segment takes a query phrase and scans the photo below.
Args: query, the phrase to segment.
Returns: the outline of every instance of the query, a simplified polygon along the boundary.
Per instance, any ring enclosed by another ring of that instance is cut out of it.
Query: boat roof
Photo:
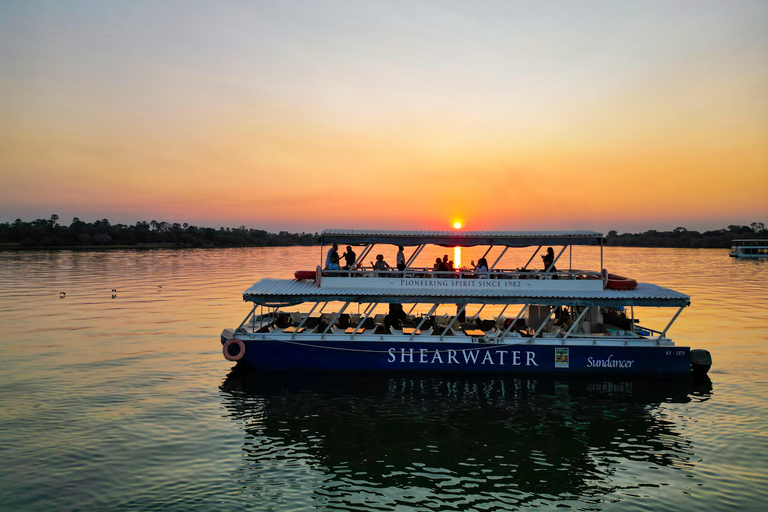
[[[306,302],[319,302],[334,301],[364,303],[403,303],[490,304],[521,304],[594,306],[616,307],[629,306],[682,307],[690,305],[690,297],[679,292],[649,283],[639,283],[635,290],[597,290],[593,292],[558,290],[528,292],[517,290],[486,288],[467,290],[426,290],[422,288],[397,286],[386,288],[371,288],[319,287],[311,280],[263,279],[243,292],[243,300],[267,306],[277,306],[294,305]]]
[[[376,244],[385,244],[409,246],[427,244],[443,246],[461,247],[500,245],[511,247],[522,247],[548,245],[603,245],[605,240],[602,234],[594,231],[444,231],[368,230],[328,229],[320,234],[319,241],[324,244],[331,243],[355,245]]]

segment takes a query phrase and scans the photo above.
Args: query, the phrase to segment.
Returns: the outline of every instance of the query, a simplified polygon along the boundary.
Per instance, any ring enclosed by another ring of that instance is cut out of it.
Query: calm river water
[[[735,261],[723,250],[606,248],[606,265],[611,271],[691,294],[693,300],[669,333],[678,344],[711,350],[714,361],[708,384],[495,378],[292,375],[277,379],[237,370],[222,358],[219,332],[237,325],[248,311],[240,292],[262,277],[291,277],[295,269],[312,268],[320,261],[318,248],[279,248],[78,252],[0,252],[0,511],[373,510],[514,510],[518,509],[633,510],[764,510],[768,499],[768,261]]]

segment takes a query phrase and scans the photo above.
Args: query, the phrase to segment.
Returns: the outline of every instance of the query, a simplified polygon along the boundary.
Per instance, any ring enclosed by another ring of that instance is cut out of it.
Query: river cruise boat
[[[683,376],[706,373],[712,363],[708,352],[675,345],[666,333],[690,301],[690,296],[666,288],[612,274],[603,269],[604,235],[593,231],[501,232],[325,230],[320,236],[321,248],[320,264],[314,271],[297,271],[294,279],[262,279],[243,292],[243,299],[253,306],[239,326],[221,332],[224,358],[266,371],[442,372],[614,376]],[[483,253],[476,267],[452,270],[415,264],[418,258],[436,247]],[[389,254],[402,245],[402,271],[373,263],[374,248],[382,245]],[[330,244],[358,249],[347,268],[326,268],[331,254]],[[641,325],[636,311],[646,309],[669,311],[658,328]],[[585,250],[594,255],[599,271],[574,268],[574,248],[578,246],[578,260]],[[503,268],[501,259],[516,251],[525,251],[512,260],[523,262],[514,268]]]
[[[768,258],[768,239],[741,239],[732,241],[732,251],[729,253],[731,257],[742,258]]]

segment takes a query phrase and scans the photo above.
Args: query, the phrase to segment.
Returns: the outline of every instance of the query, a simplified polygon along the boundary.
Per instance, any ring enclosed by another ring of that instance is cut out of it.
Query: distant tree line
[[[141,221],[132,225],[112,224],[106,219],[86,223],[75,217],[69,226],[60,224],[58,215],[53,214],[49,219],[40,219],[30,222],[25,222],[19,219],[12,223],[0,223],[0,244],[5,247],[43,248],[62,247],[154,246],[181,247],[244,247],[314,245],[318,239],[318,233],[291,233],[284,231],[275,234],[263,230],[249,229],[244,226],[218,229],[175,223],[152,221]]]
[[[724,229],[702,232],[690,231],[683,227],[678,227],[671,231],[662,231],[650,230],[643,233],[634,234],[630,233],[618,234],[614,229],[607,234],[607,244],[613,246],[654,247],[687,248],[730,248],[733,240],[751,238],[768,238],[768,231],[763,222],[754,222],[747,226],[731,225]]]
[[[283,231],[276,234],[243,226],[236,228],[214,228],[193,226],[186,223],[181,224],[153,221],[140,221],[133,225],[111,224],[106,218],[88,224],[75,217],[69,226],[60,224],[58,215],[53,214],[50,218],[26,222],[19,219],[12,223],[0,223],[0,247],[47,248],[64,247],[151,246],[178,247],[245,247],[313,245],[317,243],[318,233],[291,233]],[[768,238],[768,231],[763,222],[754,222],[747,226],[731,225],[724,229],[702,232],[690,231],[681,226],[671,231],[650,230],[643,233],[630,233],[618,234],[614,229],[607,234],[607,244],[615,246],[694,248],[730,248],[732,240],[747,238]]]

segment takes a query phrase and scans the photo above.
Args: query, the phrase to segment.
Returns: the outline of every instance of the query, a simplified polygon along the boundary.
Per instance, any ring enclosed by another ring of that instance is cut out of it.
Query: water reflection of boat
[[[592,499],[613,491],[615,471],[624,464],[639,463],[652,469],[689,467],[696,459],[691,442],[680,433],[658,404],[707,400],[712,386],[704,384],[694,388],[690,381],[655,382],[645,381],[573,380],[564,381],[496,376],[477,377],[405,375],[362,376],[353,374],[263,374],[237,366],[221,385],[223,403],[228,415],[244,428],[243,466],[239,472],[244,486],[257,485],[263,473],[278,472],[287,467],[311,467],[325,477],[312,478],[318,498],[326,509],[350,503],[352,495],[375,493],[379,506],[427,507],[460,499],[468,510],[492,499],[501,506],[535,505],[540,499],[547,502]]]
[[[263,279],[246,290],[242,297],[254,306],[238,327],[221,332],[224,357],[264,370],[288,370],[397,371],[621,376],[634,375],[685,376],[693,370],[706,374],[712,361],[708,352],[675,345],[666,333],[690,300],[687,295],[649,283],[643,283],[602,270],[584,270],[574,267],[571,246],[599,246],[600,269],[603,263],[603,235],[593,232],[466,232],[360,231],[328,230],[321,235],[322,243],[364,247],[348,269],[330,268],[296,274],[297,280]],[[414,263],[425,247],[429,246],[488,247],[480,265],[470,271],[418,267]],[[400,270],[363,267],[375,244],[410,246],[414,250]],[[669,308],[672,317],[666,327],[639,326],[634,308]],[[522,268],[499,268],[498,264],[509,250],[532,248],[536,249]],[[541,271],[528,268],[544,245],[561,247],[557,256],[550,246]],[[490,265],[486,259],[496,247],[501,251]]]

